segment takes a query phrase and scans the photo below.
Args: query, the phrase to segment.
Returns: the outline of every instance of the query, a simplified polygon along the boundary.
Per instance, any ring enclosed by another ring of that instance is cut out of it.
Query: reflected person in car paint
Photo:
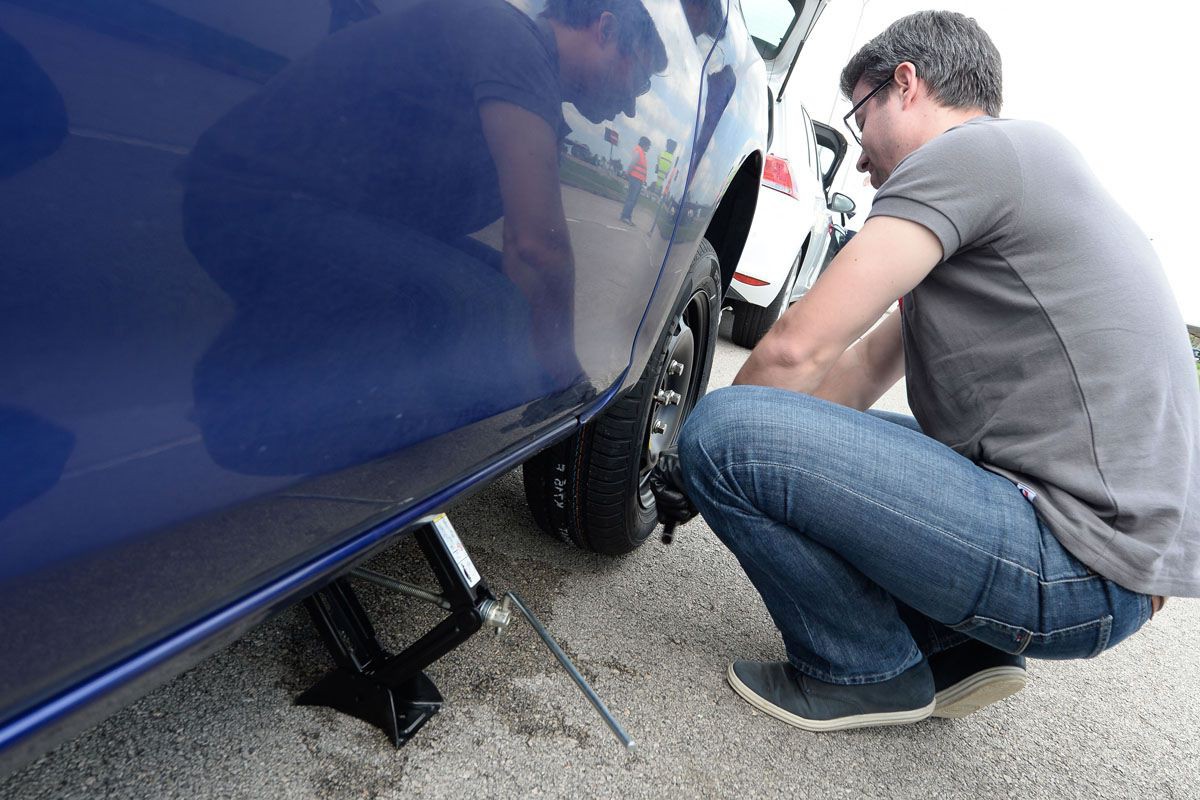
[[[281,72],[264,89],[235,108],[200,138],[185,169],[184,235],[197,260],[234,300],[237,314],[197,364],[194,381],[197,419],[213,458],[231,468],[260,475],[322,472],[410,444],[586,382],[573,349],[574,262],[557,179],[559,144],[566,132],[560,105],[571,101],[587,119],[599,121],[635,111],[636,98],[667,64],[664,45],[640,0],[552,0],[535,20],[501,0],[427,2],[351,24]],[[503,250],[498,252],[470,236],[504,215]]]
[[[56,152],[67,136],[68,120],[62,95],[51,79],[25,47],[0,28],[0,108],[6,109],[5,119],[0,120],[0,182],[16,175]],[[60,480],[67,460],[75,446],[75,435],[68,430],[29,409],[0,402],[0,520],[48,491]],[[21,303],[27,299],[10,289],[5,298],[6,303]]]
[[[0,180],[10,177],[56,152],[67,136],[68,120],[63,98],[57,87],[31,54],[16,40],[0,28],[0,108],[7,110],[0,122]]]

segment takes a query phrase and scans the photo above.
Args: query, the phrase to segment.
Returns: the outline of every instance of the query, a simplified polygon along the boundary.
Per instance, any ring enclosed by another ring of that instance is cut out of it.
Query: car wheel
[[[799,268],[803,255],[803,251],[797,257],[779,292],[770,305],[764,308],[744,301],[733,301],[731,305],[733,310],[734,318],[731,330],[731,338],[734,343],[747,348],[753,348],[787,309],[788,301],[798,275]]]
[[[538,526],[549,534],[586,550],[613,555],[630,552],[644,542],[657,525],[655,502],[647,480],[660,452],[676,442],[682,424],[706,389],[716,344],[720,305],[720,273],[716,252],[706,240],[702,240],[676,308],[638,382],[602,414],[567,439],[548,448],[523,465],[525,495]]]

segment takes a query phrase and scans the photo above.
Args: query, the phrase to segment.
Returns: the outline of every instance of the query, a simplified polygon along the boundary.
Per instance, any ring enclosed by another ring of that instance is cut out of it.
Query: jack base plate
[[[418,672],[395,686],[384,685],[370,675],[336,667],[295,700],[298,705],[326,706],[362,720],[384,731],[396,747],[402,746],[419,731],[421,727],[439,711],[443,704],[443,698],[433,682],[424,672]]]

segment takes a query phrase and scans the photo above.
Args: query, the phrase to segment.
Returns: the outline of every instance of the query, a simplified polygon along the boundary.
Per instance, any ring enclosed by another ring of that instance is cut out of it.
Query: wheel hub
[[[639,473],[639,497],[644,508],[652,507],[654,500],[648,484],[649,475],[663,450],[672,446],[677,442],[679,431],[696,400],[694,387],[702,356],[696,334],[707,323],[708,299],[702,292],[697,292],[675,320],[666,347],[666,364],[655,386],[646,436],[645,455]]]

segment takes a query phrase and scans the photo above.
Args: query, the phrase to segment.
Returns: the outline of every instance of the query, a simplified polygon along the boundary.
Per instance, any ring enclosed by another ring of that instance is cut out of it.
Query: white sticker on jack
[[[468,586],[473,587],[480,582],[481,578],[466,549],[446,515],[442,514],[435,518],[432,524],[435,530],[458,566],[460,571]]]

